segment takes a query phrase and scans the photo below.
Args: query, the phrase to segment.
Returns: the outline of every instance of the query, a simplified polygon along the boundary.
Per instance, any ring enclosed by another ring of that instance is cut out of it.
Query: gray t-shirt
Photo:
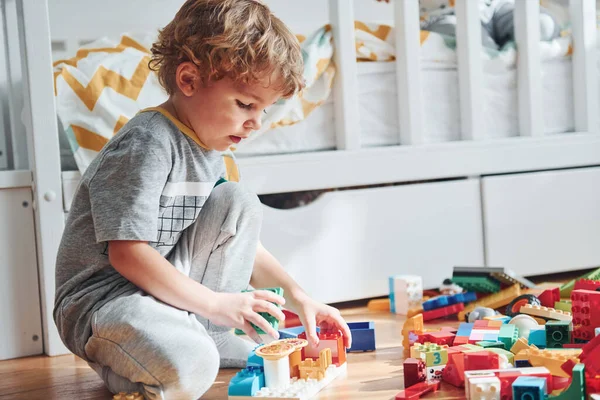
[[[180,238],[182,231],[194,222],[215,184],[220,178],[237,180],[234,159],[217,151],[205,149],[192,131],[163,109],[147,109],[133,118],[105,146],[85,171],[72,203],[59,249],[56,265],[56,293],[54,318],[63,339],[68,348],[80,357],[85,358],[84,346],[91,333],[91,315],[98,309],[112,299],[139,290],[124,278],[110,265],[108,257],[108,242],[114,240],[146,241],[162,255],[166,257]]]

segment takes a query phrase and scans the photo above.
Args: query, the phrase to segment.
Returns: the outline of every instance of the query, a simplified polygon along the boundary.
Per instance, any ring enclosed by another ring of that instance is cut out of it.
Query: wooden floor
[[[362,399],[391,399],[403,388],[402,367],[401,329],[405,318],[386,312],[369,312],[364,306],[340,309],[348,321],[375,321],[377,351],[367,353],[352,353],[348,355],[348,372],[346,378],[339,378],[321,392],[319,399]],[[0,362],[0,400],[88,400],[110,400],[112,395],[104,387],[99,377],[82,361],[73,356],[48,357],[41,356]],[[204,399],[227,399],[227,391],[229,380],[238,370],[221,370],[213,387],[205,394]],[[430,396],[439,399],[457,399],[464,398],[463,391],[443,383],[442,391]],[[458,322],[454,319],[426,325],[430,327],[437,326],[457,326]]]

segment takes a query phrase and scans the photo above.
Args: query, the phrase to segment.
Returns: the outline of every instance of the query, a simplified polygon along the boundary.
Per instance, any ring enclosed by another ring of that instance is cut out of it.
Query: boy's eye
[[[237,105],[241,108],[244,109],[252,109],[252,104],[247,104],[240,102],[242,101],[236,100]]]

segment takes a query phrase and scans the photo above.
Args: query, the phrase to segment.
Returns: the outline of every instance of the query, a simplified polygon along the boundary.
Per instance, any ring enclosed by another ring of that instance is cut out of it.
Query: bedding
[[[167,97],[148,67],[149,48],[154,40],[154,34],[124,34],[118,40],[103,38],[84,47],[73,58],[54,62],[55,90],[58,119],[64,130],[61,134],[72,151],[78,171],[83,172],[104,144],[140,109],[162,103]],[[263,121],[263,128],[232,150],[242,156],[325,150],[335,148],[333,105],[329,96],[336,71],[332,59],[334,49],[331,28],[327,25],[305,38],[300,38],[305,62],[306,89],[297,96],[279,102],[268,109]],[[365,147],[398,144],[397,133],[394,63],[394,33],[392,26],[355,21],[357,59],[359,63],[359,101],[361,112],[361,140]],[[456,48],[456,41],[453,37],[423,30],[420,37],[425,125],[425,140],[431,142],[458,140],[460,136]],[[497,50],[484,49],[482,53],[485,74],[486,120],[495,121],[490,126],[490,136],[495,137],[516,136],[516,79],[515,68],[517,53],[514,45],[507,45]],[[553,73],[564,67],[549,67],[554,62],[570,59],[570,35],[547,42],[540,42],[540,51],[548,69],[545,87],[561,86],[555,79],[565,81],[561,88],[568,89],[570,78],[564,71]],[[570,129],[572,116],[566,101],[571,94],[565,91],[562,99],[556,99],[557,94],[548,91],[553,106],[544,108],[553,112],[546,121],[546,132],[563,132]]]

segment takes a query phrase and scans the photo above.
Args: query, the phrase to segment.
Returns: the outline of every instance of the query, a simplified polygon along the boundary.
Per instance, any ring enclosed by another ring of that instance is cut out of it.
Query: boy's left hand
[[[312,346],[318,346],[319,340],[315,330],[317,326],[322,330],[335,330],[339,329],[343,333],[344,339],[344,344],[346,348],[350,348],[352,341],[351,332],[347,324],[337,309],[322,303],[316,301],[306,296],[302,301],[297,302],[295,309],[305,329],[307,337]]]

